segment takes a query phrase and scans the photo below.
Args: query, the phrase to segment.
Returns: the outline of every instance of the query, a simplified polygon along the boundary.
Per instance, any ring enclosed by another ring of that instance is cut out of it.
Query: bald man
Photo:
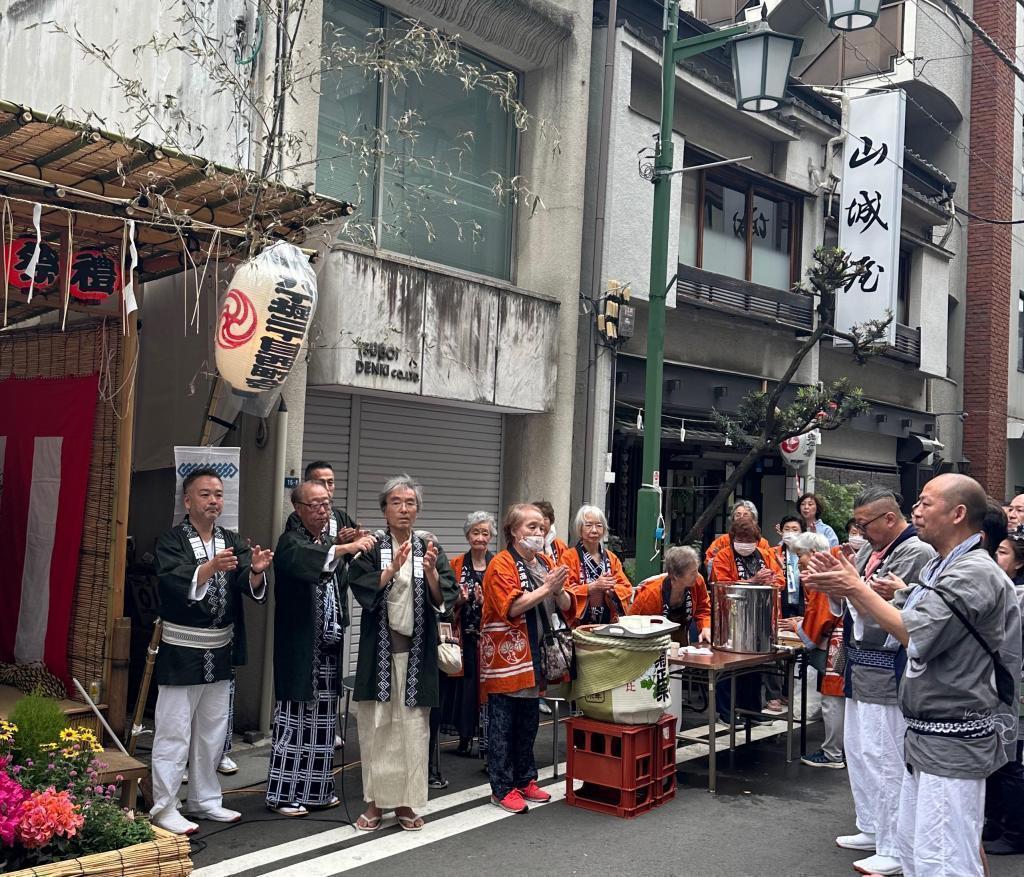
[[[899,860],[905,877],[982,877],[984,872],[980,854],[985,778],[1008,760],[1006,740],[1016,737],[1016,699],[1021,667],[1021,617],[1012,585],[981,545],[980,530],[986,511],[986,495],[978,483],[964,475],[946,474],[927,482],[913,511],[913,522],[920,539],[932,546],[939,555],[921,571],[918,583],[897,592],[891,603],[870,587],[848,560],[824,554],[815,555],[805,581],[835,598],[846,598],[858,613],[874,618],[898,646],[897,668],[904,667],[899,687],[899,704],[908,728],[903,746],[907,772],[902,781],[898,825]]]

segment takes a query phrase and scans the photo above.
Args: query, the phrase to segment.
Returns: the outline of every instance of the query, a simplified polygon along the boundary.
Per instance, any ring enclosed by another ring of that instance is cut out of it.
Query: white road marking
[[[329,877],[469,831],[514,815],[488,803],[447,817],[426,822],[422,831],[391,834],[266,873],[262,877]],[[222,861],[196,870],[192,877],[229,877],[343,842],[363,833],[348,825]],[[491,795],[488,783],[430,800],[420,812],[424,817],[454,808]],[[707,757],[709,749],[707,743],[691,743],[677,749],[676,764]],[[752,727],[751,742],[786,733],[786,721],[776,721],[769,724]],[[553,803],[565,799],[565,784],[561,782],[556,786],[547,786]],[[719,749],[727,751],[727,743],[719,740]],[[394,825],[394,816],[385,819],[385,825]],[[741,732],[737,740],[737,748],[744,745]],[[564,777],[565,763],[560,763],[559,771]]]

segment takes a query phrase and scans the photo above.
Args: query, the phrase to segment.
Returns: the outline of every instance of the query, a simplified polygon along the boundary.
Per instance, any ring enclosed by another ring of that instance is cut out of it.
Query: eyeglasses
[[[320,501],[322,502],[307,503],[303,502],[297,503],[315,511],[330,508],[330,501]]]
[[[884,512],[867,521],[852,520],[852,525],[862,532],[872,523],[890,512]]]

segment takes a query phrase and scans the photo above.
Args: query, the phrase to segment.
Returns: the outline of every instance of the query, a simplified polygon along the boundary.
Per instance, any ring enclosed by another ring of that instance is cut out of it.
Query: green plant
[[[59,742],[61,733],[67,725],[67,718],[56,701],[36,691],[18,700],[11,712],[9,719],[18,729],[15,735],[13,751],[17,759],[29,758],[37,760],[42,746]]]
[[[82,856],[119,849],[153,840],[155,835],[149,822],[143,815],[124,811],[114,801],[100,800],[92,800],[82,810],[85,820],[83,828],[69,846],[70,857]]]
[[[834,529],[842,541],[846,538],[846,522],[852,517],[855,497],[863,490],[863,485],[858,482],[847,484],[842,484],[824,479],[817,479],[815,483],[815,492],[821,499],[826,508],[822,520]]]

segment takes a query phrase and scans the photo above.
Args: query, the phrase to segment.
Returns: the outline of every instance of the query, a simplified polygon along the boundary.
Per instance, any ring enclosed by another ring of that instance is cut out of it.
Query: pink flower
[[[67,791],[58,792],[51,787],[44,791],[32,793],[30,797],[21,804],[16,833],[18,840],[28,849],[39,848],[46,845],[55,835],[70,838],[75,836],[84,823],[84,817]]]
[[[19,818],[23,803],[28,797],[29,793],[8,775],[5,769],[0,764],[0,845],[12,846],[14,842]]]

